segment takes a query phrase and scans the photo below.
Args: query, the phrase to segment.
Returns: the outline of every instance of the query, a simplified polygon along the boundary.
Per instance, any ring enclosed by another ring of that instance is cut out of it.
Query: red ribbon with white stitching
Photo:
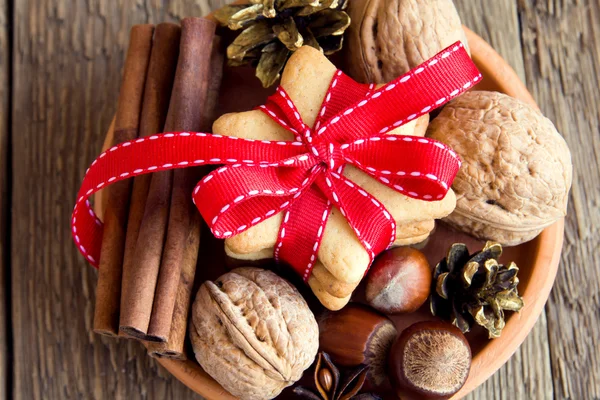
[[[147,137],[120,144],[105,151],[92,163],[83,180],[72,217],[72,234],[81,253],[95,266],[99,262],[103,227],[87,200],[93,193],[117,181],[156,171],[210,164],[224,165],[200,181],[193,192],[194,203],[217,238],[229,238],[281,212],[282,221],[275,251],[275,258],[290,264],[306,281],[312,272],[331,207],[335,205],[347,220],[371,258],[395,242],[396,228],[393,217],[381,202],[343,175],[344,165],[351,164],[385,185],[407,196],[427,201],[440,200],[445,196],[460,166],[460,160],[454,151],[442,143],[422,137],[385,135],[391,130],[415,119],[446,103],[477,83],[482,77],[461,44],[457,42],[420,66],[380,88],[356,83],[339,70],[333,78],[314,126],[309,128],[282,87],[260,109],[296,136],[295,141],[262,141],[193,132],[169,133]]]

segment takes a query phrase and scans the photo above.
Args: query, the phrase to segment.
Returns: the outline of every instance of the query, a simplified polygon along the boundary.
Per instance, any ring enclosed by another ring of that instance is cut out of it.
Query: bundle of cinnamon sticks
[[[192,202],[192,191],[195,184],[207,171],[203,168],[187,168],[140,176],[131,181],[123,181],[109,187],[104,219],[104,232],[100,262],[93,331],[105,335],[132,338],[148,342],[149,352],[152,356],[185,359],[184,344],[200,243],[201,217]],[[219,38],[215,35],[216,23],[202,18],[186,18],[180,24],[139,25],[132,28],[114,125],[114,137],[112,145],[161,132],[188,131],[209,132],[215,117],[219,90],[222,76],[223,58]]]

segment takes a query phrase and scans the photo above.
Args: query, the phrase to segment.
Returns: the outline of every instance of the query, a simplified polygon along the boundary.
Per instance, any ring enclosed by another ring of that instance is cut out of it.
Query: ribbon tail
[[[341,110],[316,132],[324,142],[336,141],[343,143],[384,133],[410,122],[450,101],[472,87],[481,80],[481,75],[461,43],[456,42],[419,66],[375,91],[363,100],[347,108]],[[344,96],[344,86],[339,86],[332,91],[332,98]]]
[[[89,201],[86,199],[81,205],[74,210],[71,223],[72,235],[79,250],[82,254],[92,265],[97,266],[99,262],[101,246],[103,234],[103,224],[95,214]]]
[[[345,217],[372,261],[377,254],[391,246],[395,240],[396,234],[396,225],[395,221],[385,206],[366,191],[342,175],[330,172],[324,180],[325,184],[318,182],[322,190],[329,195],[332,202],[339,208],[341,213]]]
[[[275,258],[288,264],[307,282],[317,260],[317,256],[325,228],[331,209],[331,204],[315,184],[306,189],[301,197],[292,203],[290,207],[284,211],[278,241],[275,246]]]
[[[179,132],[151,136],[120,144],[105,151],[95,160],[87,171],[78,194],[71,221],[72,236],[82,254],[94,265],[98,265],[103,232],[103,225],[96,216],[88,200],[96,192],[114,183],[140,175],[159,171],[203,165],[218,164],[252,163],[273,166],[285,165],[288,161],[297,166],[310,161],[301,161],[300,158],[304,150],[300,142],[274,142],[239,139],[201,133]]]

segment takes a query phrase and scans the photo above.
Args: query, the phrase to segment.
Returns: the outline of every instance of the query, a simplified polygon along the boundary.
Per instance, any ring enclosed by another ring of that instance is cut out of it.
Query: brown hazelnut
[[[471,350],[465,337],[459,329],[449,323],[434,321],[417,322],[405,329],[393,345],[389,359],[389,367],[390,379],[400,398],[445,399],[456,393],[464,384],[469,374],[471,362]]]
[[[319,323],[320,337],[319,336],[321,350],[329,354],[333,362],[341,366],[356,366],[362,364],[368,365],[369,370],[368,375],[369,381],[375,385],[383,384],[387,376],[387,360],[389,351],[393,342],[397,335],[397,331],[393,323],[386,317],[364,305],[354,303],[337,312],[331,312],[324,316]]]
[[[413,312],[422,306],[429,296],[431,284],[431,272],[429,264],[424,254],[418,250],[408,247],[399,247],[382,253],[375,261],[368,275],[366,289],[366,301],[374,308],[386,314],[408,313]]]

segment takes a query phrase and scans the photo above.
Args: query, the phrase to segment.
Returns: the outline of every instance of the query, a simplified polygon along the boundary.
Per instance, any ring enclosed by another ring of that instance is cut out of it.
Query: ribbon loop
[[[267,164],[255,165],[247,165],[235,164],[231,166],[224,166],[207,175],[196,187],[193,194],[194,203],[198,205],[204,220],[209,221],[216,238],[227,238],[242,232],[289,207],[292,201],[298,198],[302,193],[314,180],[317,173],[314,167],[306,169],[298,168],[273,167]],[[214,198],[212,202],[205,204],[205,198]],[[223,181],[230,183],[226,186],[222,185]]]
[[[451,148],[440,142],[427,138],[411,136],[387,136],[375,136],[368,139],[360,139],[350,144],[343,145],[345,161],[358,167],[384,184],[410,197],[428,201],[442,199],[448,190],[450,185],[461,165],[460,158]]]

